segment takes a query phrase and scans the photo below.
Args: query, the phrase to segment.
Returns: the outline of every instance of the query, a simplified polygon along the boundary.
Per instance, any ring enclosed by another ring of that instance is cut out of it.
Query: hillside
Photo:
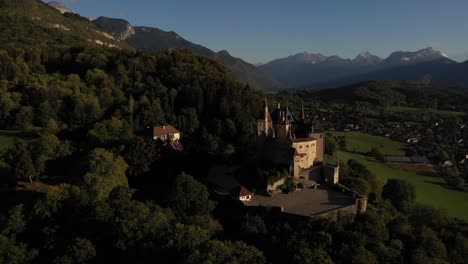
[[[24,44],[41,44],[46,46],[50,43],[66,45],[75,44],[93,44],[102,46],[118,48],[131,48],[128,44],[119,41],[110,35],[104,32],[95,26],[87,19],[76,14],[70,13],[63,14],[54,8],[40,1],[34,0],[1,0],[0,5],[1,33],[3,38],[8,40],[6,43],[17,40]],[[40,39],[40,43],[36,43],[37,39]]]
[[[103,17],[100,17],[92,22],[104,31],[109,32],[115,37],[126,42],[135,48],[147,50],[160,51],[173,48],[182,49],[189,49],[199,55],[205,56],[219,60],[229,68],[240,81],[253,87],[269,92],[273,92],[281,88],[281,84],[274,80],[251,64],[232,56],[224,50],[217,53],[207,48],[189,41],[172,31],[167,32],[157,28],[147,27],[133,27],[127,20]]]
[[[451,111],[468,111],[468,106],[466,103],[468,100],[468,89],[462,88],[431,85],[425,85],[420,83],[416,83],[393,81],[368,81],[336,88],[317,90],[306,90],[297,92],[301,96],[317,99],[329,103],[346,103],[351,104],[357,102],[366,102],[378,106],[403,106],[423,108],[434,108]]]

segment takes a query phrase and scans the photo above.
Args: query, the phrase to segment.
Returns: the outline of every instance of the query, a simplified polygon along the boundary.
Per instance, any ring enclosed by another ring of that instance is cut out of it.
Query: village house
[[[179,142],[181,133],[174,127],[171,125],[165,125],[161,126],[155,126],[153,129],[153,134],[152,136],[154,140],[158,140],[158,139],[169,144],[174,150],[178,151],[182,151],[183,147],[181,143]]]
[[[239,200],[244,202],[247,201],[251,201],[252,197],[253,194],[248,190],[245,187],[241,186],[237,188],[236,188],[234,193],[233,195],[235,200]]]
[[[178,141],[180,138],[180,133],[176,128],[171,125],[164,125],[162,126],[158,126],[154,127],[153,132],[153,139],[156,140],[160,139],[163,141]]]
[[[357,124],[346,124],[343,129],[344,132],[349,132],[353,130],[359,130],[360,128],[361,127]]]
[[[410,144],[417,144],[419,142],[419,138],[415,137],[410,137],[412,138],[407,139],[407,143]]]

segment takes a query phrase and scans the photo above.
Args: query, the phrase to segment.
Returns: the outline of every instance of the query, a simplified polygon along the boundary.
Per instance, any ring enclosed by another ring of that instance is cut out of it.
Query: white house
[[[252,193],[242,186],[239,189],[238,197],[235,198],[237,198],[241,201],[250,201],[252,198]]]
[[[158,126],[154,127],[153,132],[153,139],[155,140],[160,139],[164,141],[178,141],[180,138],[180,133],[176,128],[171,125],[164,125],[162,126]]]

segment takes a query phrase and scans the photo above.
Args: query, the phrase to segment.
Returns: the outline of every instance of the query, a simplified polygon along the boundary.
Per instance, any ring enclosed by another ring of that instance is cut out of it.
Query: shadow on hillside
[[[456,191],[463,192],[463,190],[458,189],[447,183],[436,182],[432,181],[424,181],[424,182],[432,184],[437,185],[446,189]]]
[[[429,172],[418,172],[418,175],[424,176],[426,177],[439,178],[441,177],[437,175],[437,174]]]

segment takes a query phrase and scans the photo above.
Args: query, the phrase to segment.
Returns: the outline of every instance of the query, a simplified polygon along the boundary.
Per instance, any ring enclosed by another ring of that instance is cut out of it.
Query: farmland
[[[373,147],[379,148],[384,155],[403,155],[404,144],[382,137],[373,136],[358,132],[351,132],[347,133],[334,133],[337,135],[346,137],[347,149],[354,152],[339,151],[337,155],[339,160],[346,162],[350,159],[357,160],[363,164],[384,183],[389,179],[404,179],[411,183],[415,186],[417,195],[416,200],[421,203],[426,204],[445,209],[450,216],[456,217],[468,220],[468,213],[465,202],[468,200],[468,193],[452,189],[445,181],[437,175],[430,165],[423,165],[407,164],[403,165],[397,164],[385,164],[363,154]]]

